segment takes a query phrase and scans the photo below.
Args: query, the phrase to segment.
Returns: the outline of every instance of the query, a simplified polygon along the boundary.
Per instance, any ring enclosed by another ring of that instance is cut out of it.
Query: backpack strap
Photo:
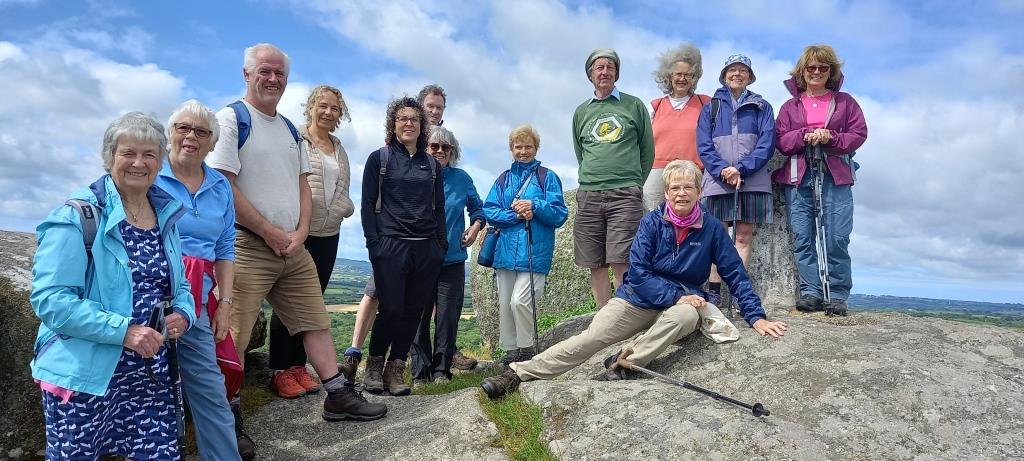
[[[251,130],[251,115],[246,105],[240,100],[234,102],[227,105],[232,108],[235,114],[237,128],[238,132],[237,149],[241,149],[249,137]]]
[[[710,119],[711,123],[712,133],[713,133],[716,126],[716,122],[719,110],[720,110],[721,101],[717,99],[712,98],[710,102],[711,106]]]
[[[83,239],[90,265],[93,258],[92,248],[97,234],[98,224],[97,225],[99,211],[96,206],[86,200],[78,199],[68,199],[65,203],[71,206],[78,212],[83,232]]]
[[[436,208],[436,187],[433,186],[436,181],[437,175],[437,167],[439,164],[439,162],[431,156],[427,155],[428,159],[428,163],[430,167],[431,171],[431,209],[433,212]]]
[[[228,107],[232,108],[235,114],[238,133],[237,149],[241,149],[247,140],[251,132],[251,115],[247,106],[240,100],[228,104]],[[278,114],[284,120],[296,143],[301,143],[301,136],[294,124],[285,116]]]
[[[378,150],[379,169],[378,188],[378,195],[375,206],[375,213],[379,214],[381,212],[382,200],[382,186],[387,169],[387,165],[391,147],[385,146]]]

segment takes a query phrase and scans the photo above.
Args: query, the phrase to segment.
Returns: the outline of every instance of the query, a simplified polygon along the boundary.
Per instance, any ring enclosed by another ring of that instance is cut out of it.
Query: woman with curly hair
[[[342,120],[351,121],[346,103],[339,89],[326,85],[318,85],[311,90],[304,109],[305,123],[297,128],[303,139],[304,147],[312,170],[306,177],[312,193],[312,208],[309,234],[304,243],[316,266],[322,293],[326,290],[337,258],[341,222],[354,213],[354,205],[349,196],[350,168],[347,154],[338,137],[332,134],[340,125]],[[305,365],[307,358],[301,334],[290,336],[287,329],[276,314],[271,316],[269,346],[269,367],[275,371],[272,383],[278,395],[284,398],[294,398],[320,391],[320,385],[310,375]]]
[[[691,160],[702,170],[703,166],[697,151],[696,136],[697,123],[702,107],[711,99],[708,95],[695,94],[695,88],[702,75],[702,60],[700,50],[692,44],[687,43],[664,52],[658,59],[659,67],[653,73],[654,79],[665,96],[652,100],[649,109],[651,114],[655,153],[653,168],[644,185],[643,191],[644,207],[648,212],[657,208],[664,200],[664,186],[661,173],[664,167],[673,160]]]
[[[389,103],[385,121],[386,145],[369,155],[364,170],[362,185],[361,219],[380,304],[371,335],[364,384],[368,392],[379,393],[387,390],[392,396],[408,395],[412,389],[404,382],[405,363],[422,314],[433,307],[437,279],[447,248],[447,242],[442,167],[426,150],[429,130],[426,115],[421,105],[414,98],[402,97]]]

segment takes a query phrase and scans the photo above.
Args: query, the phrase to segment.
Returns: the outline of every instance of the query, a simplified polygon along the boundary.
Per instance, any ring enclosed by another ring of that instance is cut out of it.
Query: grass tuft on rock
[[[541,410],[525,400],[518,391],[502,399],[491,401],[481,390],[478,394],[478,400],[481,407],[490,420],[496,424],[500,437],[499,443],[503,446],[511,459],[519,461],[552,460],[558,460],[539,439],[542,428]]]

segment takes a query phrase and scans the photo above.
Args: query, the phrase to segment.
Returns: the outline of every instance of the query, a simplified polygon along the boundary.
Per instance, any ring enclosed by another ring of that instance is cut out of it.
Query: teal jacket
[[[126,217],[121,199],[110,176],[106,175],[87,188],[74,192],[71,198],[87,200],[103,210],[97,220],[97,234],[92,248],[94,269],[89,270],[88,255],[83,242],[83,232],[79,213],[71,206],[66,204],[52,211],[37,228],[38,247],[34,259],[31,304],[41,322],[35,343],[34,359],[30,365],[35,379],[75,391],[95,395],[104,395],[123,350],[123,340],[132,321],[133,303],[132,274],[125,245],[117,226]],[[186,318],[190,327],[196,321],[194,303],[185,275],[179,237],[175,224],[185,211],[181,203],[156,186],[152,186],[147,195],[156,212],[165,254],[169,264],[174,309]]]

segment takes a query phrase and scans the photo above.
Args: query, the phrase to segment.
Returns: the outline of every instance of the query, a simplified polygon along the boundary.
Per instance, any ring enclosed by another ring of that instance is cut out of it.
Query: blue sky
[[[788,97],[781,83],[805,44],[826,43],[834,45],[844,61],[845,87],[863,105],[870,137],[857,156],[862,166],[855,189],[856,213],[851,248],[854,260],[855,292],[1024,303],[1024,215],[1018,205],[1024,196],[1024,151],[1019,141],[1024,125],[1024,32],[1024,0],[899,2],[865,1],[778,2],[774,1],[679,2],[651,1],[384,2],[308,0],[304,1],[142,2],[0,0],[0,78],[7,86],[0,110],[0,228],[29,231],[70,192],[102,174],[98,152],[103,129],[116,115],[138,109],[164,120],[176,105],[192,97],[218,108],[242,95],[241,52],[256,42],[274,42],[292,56],[292,74],[280,110],[301,121],[301,105],[310,87],[323,82],[342,88],[354,120],[337,131],[352,161],[352,194],[357,204],[365,156],[383,142],[383,109],[390,99],[436,81],[450,94],[445,119],[465,149],[463,165],[483,195],[510,160],[505,140],[511,127],[531,122],[543,136],[539,158],[571,187],[576,185],[576,164],[570,141],[571,112],[592,90],[583,72],[585,56],[595,47],[615,47],[623,60],[619,88],[647,101],[660,95],[650,75],[659,52],[689,40],[702,49],[705,72],[697,91],[712,94],[725,56],[739,51],[751,57],[758,82],[750,87],[778,108]],[[342,257],[365,259],[358,214],[342,224]]]

